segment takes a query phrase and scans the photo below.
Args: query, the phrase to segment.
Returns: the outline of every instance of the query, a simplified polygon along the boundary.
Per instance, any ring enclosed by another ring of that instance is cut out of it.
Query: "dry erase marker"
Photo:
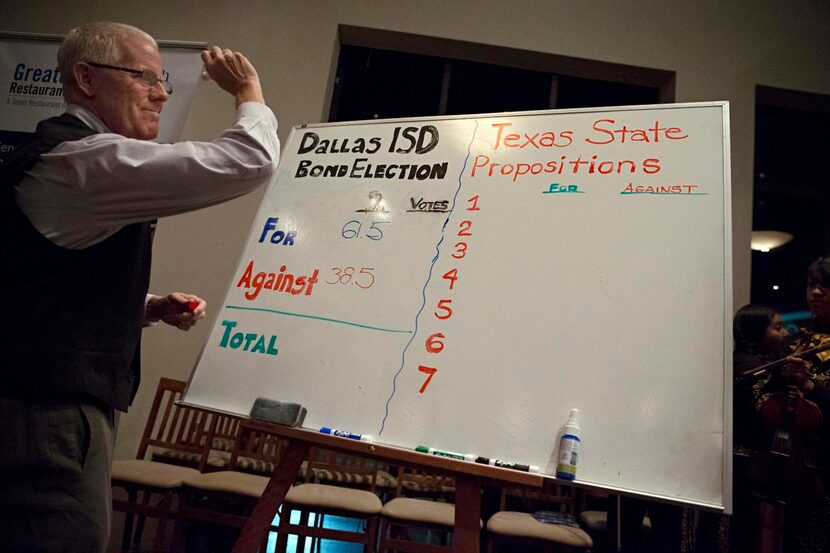
[[[460,460],[469,461],[474,461],[477,457],[474,455],[440,450],[424,446],[419,446],[414,449],[418,452],[439,456]]]
[[[195,300],[188,300],[186,303],[187,310],[191,312],[195,311],[196,309],[199,305],[199,301]]]
[[[540,467],[534,465],[530,465],[510,462],[494,459],[490,459],[483,457],[478,457],[476,460],[477,463],[504,468],[534,473],[540,473]]]
[[[320,432],[326,434],[350,439],[363,442],[371,443],[374,439],[369,435],[352,433],[347,431],[338,429],[334,429],[327,427],[320,428]]]

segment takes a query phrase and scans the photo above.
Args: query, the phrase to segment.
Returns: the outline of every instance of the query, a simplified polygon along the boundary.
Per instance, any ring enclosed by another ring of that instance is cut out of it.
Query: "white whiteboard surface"
[[[540,466],[551,475],[559,431],[571,408],[580,408],[582,441],[576,479],[603,488],[729,510],[731,431],[731,248],[728,103],[714,102],[315,125],[292,130],[276,177],[265,196],[213,330],[190,379],[185,402],[246,416],[257,397],[300,403],[308,408],[305,428],[328,426],[373,435],[377,442],[409,448],[421,445]],[[293,294],[279,289],[279,274],[294,274]],[[411,146],[405,135],[422,136],[423,151],[397,152]]]

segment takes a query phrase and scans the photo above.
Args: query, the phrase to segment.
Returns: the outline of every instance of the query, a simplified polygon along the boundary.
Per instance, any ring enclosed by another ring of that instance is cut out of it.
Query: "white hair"
[[[72,87],[74,83],[74,65],[80,62],[90,62],[114,65],[121,62],[122,54],[121,46],[124,39],[134,37],[147,41],[157,46],[156,41],[147,33],[135,27],[123,23],[109,22],[104,21],[80,25],[71,30],[66,36],[58,51],[58,65],[63,85]]]

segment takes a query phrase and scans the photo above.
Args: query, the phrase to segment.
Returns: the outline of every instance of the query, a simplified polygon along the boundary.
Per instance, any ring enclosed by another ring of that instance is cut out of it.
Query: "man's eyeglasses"
[[[161,83],[163,87],[168,94],[172,94],[173,90],[172,84],[167,81],[161,79],[152,71],[147,69],[141,70],[117,66],[92,62],[86,62],[91,66],[95,67],[121,71],[131,74],[136,79],[152,87],[159,83]]]

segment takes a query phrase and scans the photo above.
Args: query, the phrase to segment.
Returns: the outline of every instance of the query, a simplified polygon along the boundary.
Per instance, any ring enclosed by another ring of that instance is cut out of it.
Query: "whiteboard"
[[[711,102],[310,125],[294,128],[285,147],[278,174],[265,195],[214,326],[184,395],[186,403],[246,415],[258,396],[307,406],[306,428],[332,427],[373,435],[378,442],[412,449],[419,445],[540,466],[544,474],[553,474],[558,435],[572,407],[580,409],[582,441],[576,479],[608,489],[729,510],[731,431],[731,248],[728,103]]]

